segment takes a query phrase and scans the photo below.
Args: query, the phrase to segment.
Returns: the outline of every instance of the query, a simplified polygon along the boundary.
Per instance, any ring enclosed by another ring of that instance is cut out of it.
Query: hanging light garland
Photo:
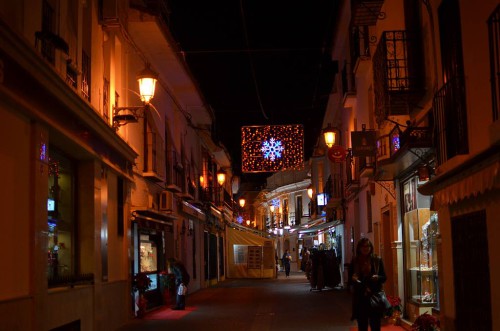
[[[274,172],[282,170],[298,170],[303,168],[304,152],[304,130],[302,125],[275,125],[271,126],[245,126],[241,128],[242,136],[242,171],[251,173],[262,172]]]

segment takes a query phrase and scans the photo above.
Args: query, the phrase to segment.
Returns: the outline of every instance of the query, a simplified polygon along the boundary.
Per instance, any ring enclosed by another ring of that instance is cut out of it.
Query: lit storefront
[[[438,233],[438,216],[436,212],[431,209],[431,197],[419,194],[417,189],[420,184],[418,176],[413,176],[402,182],[401,187],[402,207],[401,205],[403,228],[403,246],[405,278],[405,299],[407,311],[410,320],[425,312],[431,313],[432,308],[439,308],[438,292],[438,266],[436,240]]]
[[[145,273],[151,281],[149,288],[144,294],[148,304],[147,308],[150,309],[158,306],[163,305],[163,301],[162,290],[160,286],[160,281],[161,273],[166,269],[167,248],[173,237],[173,216],[171,215],[149,210],[137,210],[132,213],[132,223],[134,255],[133,270],[133,274],[141,273]]]
[[[49,192],[47,205],[48,215],[48,254],[47,273],[49,284],[54,285],[72,274],[74,263],[74,251],[75,229],[74,206],[74,193],[75,167],[73,162],[65,155],[54,148],[50,148],[49,155],[49,165],[48,188]]]

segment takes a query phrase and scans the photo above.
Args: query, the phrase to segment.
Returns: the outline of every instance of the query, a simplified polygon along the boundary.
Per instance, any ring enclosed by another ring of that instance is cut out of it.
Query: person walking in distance
[[[356,254],[351,263],[349,269],[349,276],[348,283],[353,294],[352,309],[352,315],[351,320],[357,319],[358,331],[368,331],[368,324],[372,331],[381,331],[381,323],[382,313],[371,308],[370,301],[370,297],[372,293],[376,293],[382,290],[383,283],[387,280],[382,259],[373,253],[373,245],[368,238],[363,238],[358,241],[356,248]]]
[[[301,264],[300,269],[305,272],[306,271],[306,267],[309,260],[310,254],[310,253],[307,247],[303,247],[301,254]]]
[[[292,258],[290,254],[288,249],[286,249],[283,255],[282,259],[285,270],[286,277],[288,278],[290,274],[290,265]]]

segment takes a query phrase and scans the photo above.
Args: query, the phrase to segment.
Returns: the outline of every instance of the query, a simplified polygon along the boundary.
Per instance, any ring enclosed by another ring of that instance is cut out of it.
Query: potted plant
[[[436,317],[426,312],[423,314],[419,315],[413,324],[412,323],[411,330],[414,331],[439,331],[439,321]]]
[[[391,306],[387,312],[387,315],[389,323],[394,325],[394,324],[398,323],[399,320],[401,316],[402,310],[401,300],[399,297],[395,296],[387,296],[387,298]]]
[[[149,288],[151,284],[151,280],[146,273],[140,272],[134,276],[133,281],[132,287],[135,292],[139,292],[139,295],[137,303],[138,308],[137,315],[139,317],[143,317],[145,314],[147,306],[147,300],[144,295],[144,294]]]
[[[166,271],[162,271],[161,273],[160,271],[160,286],[163,296],[165,306],[166,305],[172,302],[173,298],[175,295],[175,275]]]

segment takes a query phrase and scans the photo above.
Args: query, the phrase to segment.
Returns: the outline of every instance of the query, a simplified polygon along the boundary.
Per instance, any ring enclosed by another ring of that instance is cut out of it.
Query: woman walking
[[[368,238],[362,238],[357,242],[356,254],[349,268],[349,281],[353,294],[353,305],[352,320],[356,318],[359,331],[368,331],[368,325],[370,325],[371,331],[381,331],[381,323],[382,313],[371,308],[370,301],[370,297],[372,293],[376,293],[382,290],[382,285],[386,280],[386,276],[382,259],[373,254],[373,245]]]

